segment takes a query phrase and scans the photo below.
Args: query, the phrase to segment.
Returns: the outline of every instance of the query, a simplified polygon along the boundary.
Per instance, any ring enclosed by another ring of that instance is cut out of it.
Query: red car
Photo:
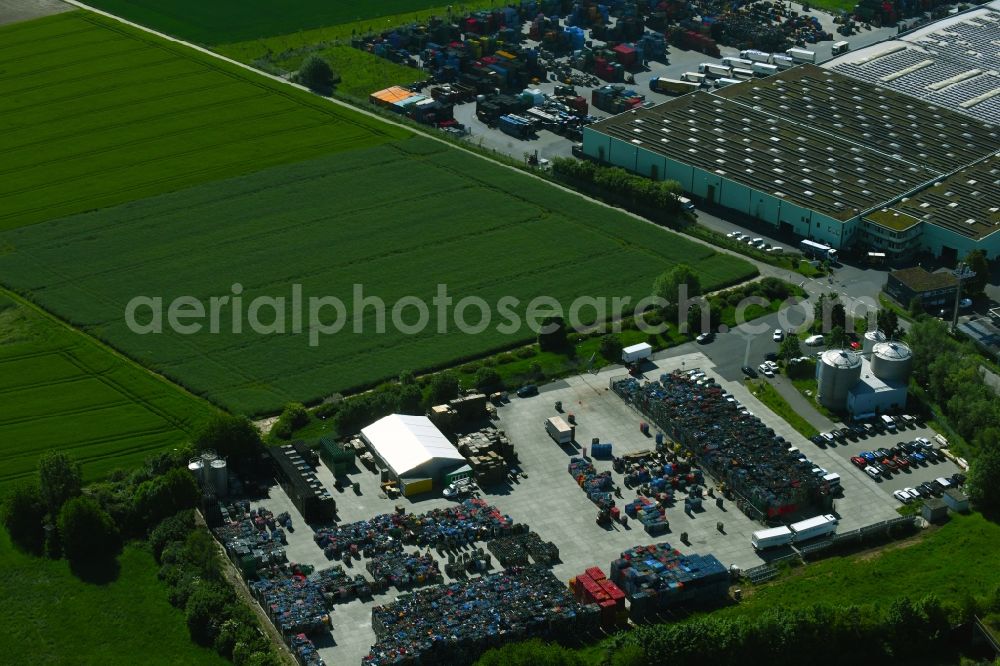
[[[867,465],[867,461],[863,458],[858,456],[855,456],[850,459],[852,463],[860,469],[864,469]]]
[[[901,456],[897,455],[893,459],[899,469],[902,470],[908,469],[910,464],[908,460]]]
[[[899,471],[899,467],[893,459],[887,457],[881,460],[881,464],[889,469],[889,470],[894,472]]]

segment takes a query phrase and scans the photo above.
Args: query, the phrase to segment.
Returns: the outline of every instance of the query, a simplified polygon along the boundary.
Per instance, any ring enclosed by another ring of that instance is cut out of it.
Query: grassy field
[[[37,456],[49,449],[66,450],[82,463],[86,479],[94,479],[116,468],[138,463],[152,451],[183,443],[189,432],[208,415],[210,407],[129,363],[80,334],[27,306],[21,305],[0,294],[0,461],[0,485],[34,473]]]
[[[341,81],[337,86],[337,91],[365,101],[372,92],[396,85],[403,85],[427,79],[428,74],[418,69],[395,63],[349,46],[336,45],[320,49],[314,53],[327,60],[333,69],[341,75]],[[297,72],[306,56],[303,52],[270,63],[286,72]]]
[[[260,77],[248,77],[241,69],[88,13],[73,12],[0,28],[0,154],[5,155],[0,167],[0,230],[122,203],[280,164],[380,143],[406,136],[406,132],[328,103],[312,95]]]
[[[0,633],[0,649],[6,664],[80,664],[129,665],[138,664],[229,664],[213,651],[197,647],[190,641],[183,614],[169,605],[165,586],[156,578],[156,563],[147,551],[128,545],[120,558],[120,575],[113,583],[98,585],[83,582],[70,573],[67,561],[30,557],[14,549],[5,530],[0,529],[0,595],[5,600],[4,631]]]
[[[426,139],[409,140],[286,166],[109,209],[0,234],[2,279],[54,312],[207,398],[241,413],[270,413],[292,399],[307,401],[397,375],[402,369],[425,370],[535,338],[525,326],[505,335],[496,329],[505,320],[496,309],[491,327],[476,336],[458,333],[450,316],[447,336],[436,333],[435,322],[419,335],[404,335],[389,323],[386,334],[374,334],[375,308],[364,310],[364,334],[353,334],[354,325],[310,348],[307,332],[293,334],[288,310],[286,335],[231,334],[231,325],[220,326],[221,334],[139,336],[127,330],[123,315],[127,301],[138,295],[162,297],[165,303],[185,294],[203,299],[230,294],[233,283],[241,283],[245,305],[257,296],[288,297],[293,283],[301,284],[304,297],[336,296],[351,306],[355,283],[362,283],[364,294],[382,297],[390,309],[403,296],[417,296],[429,304],[441,283],[455,299],[478,295],[494,308],[503,295],[519,298],[518,313],[536,296],[551,296],[568,305],[577,296],[642,298],[649,294],[654,277],[682,260],[697,267],[708,290],[742,281],[756,273],[750,264],[586,201],[542,182]],[[467,321],[479,322],[478,309],[472,309]]]
[[[200,44],[213,44],[242,41],[355,22],[373,26],[386,23],[386,17],[417,14],[440,5],[440,0],[384,0],[361,2],[350,0],[295,0],[283,2],[276,0],[216,0],[209,2],[194,0],[94,0],[89,4],[139,24]],[[463,12],[466,6],[490,6],[490,3],[460,3],[452,6],[454,11]],[[448,8],[442,7],[438,13],[445,13]]]

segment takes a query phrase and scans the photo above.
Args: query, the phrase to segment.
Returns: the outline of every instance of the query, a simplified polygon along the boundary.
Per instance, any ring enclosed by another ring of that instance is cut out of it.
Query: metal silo
[[[210,466],[210,472],[216,495],[220,497],[225,497],[228,493],[228,473],[226,460],[220,459],[215,459]]]
[[[913,360],[911,351],[903,342],[882,342],[875,345],[870,361],[872,372],[875,376],[884,381],[904,383],[908,382],[912,370]]]
[[[846,409],[847,398],[849,390],[859,381],[862,367],[862,357],[855,352],[847,350],[829,350],[823,353],[817,366],[817,377],[818,383],[817,398],[821,404],[830,409],[837,411],[842,411]]]
[[[879,330],[873,330],[865,333],[863,343],[862,351],[866,356],[871,354],[876,344],[885,342],[887,338],[883,332]]]
[[[204,484],[205,478],[205,467],[204,463],[200,457],[194,457],[189,462],[188,469],[195,477],[200,487]]]

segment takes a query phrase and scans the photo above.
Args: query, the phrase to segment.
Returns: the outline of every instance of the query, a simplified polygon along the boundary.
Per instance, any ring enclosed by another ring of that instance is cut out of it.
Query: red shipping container
[[[606,577],[602,570],[598,567],[592,567],[587,569],[585,573],[587,577],[596,582],[606,579]]]

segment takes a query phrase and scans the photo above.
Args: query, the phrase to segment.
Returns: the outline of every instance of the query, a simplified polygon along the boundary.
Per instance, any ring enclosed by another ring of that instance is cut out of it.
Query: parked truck
[[[706,79],[705,75],[700,73],[694,72],[686,72],[681,75],[681,79],[685,81],[692,82],[699,84],[699,86],[704,84]]]
[[[751,542],[754,549],[759,551],[765,549],[787,545],[792,543],[794,536],[793,532],[786,526],[772,528],[756,531],[752,535]]]
[[[545,422],[545,429],[557,444],[569,444],[573,442],[575,434],[575,427],[570,425],[561,417],[550,417]]]
[[[833,44],[831,49],[832,55],[836,56],[849,51],[850,50],[850,46],[849,42],[845,41],[838,41]]]
[[[800,249],[806,256],[810,256],[822,260],[828,260],[835,263],[837,259],[837,251],[827,245],[810,240],[805,239],[800,242]]]
[[[727,56],[720,59],[723,65],[733,68],[742,68],[749,69],[752,65],[752,60],[748,59]]]
[[[830,514],[818,516],[792,524],[788,527],[794,533],[793,542],[797,544],[813,539],[835,533],[839,521],[836,517]]]
[[[734,67],[732,70],[732,78],[739,80],[748,80],[753,78],[755,73],[752,69],[746,69],[739,67]]]
[[[754,62],[751,67],[753,74],[760,76],[769,76],[775,74],[779,71],[776,65],[758,62]]]
[[[650,89],[655,92],[672,95],[682,95],[687,93],[696,91],[700,88],[700,84],[690,81],[671,79],[664,77],[655,77],[650,80]]]
[[[772,64],[778,67],[779,70],[784,70],[793,67],[796,63],[794,59],[786,55],[775,54],[772,58]]]
[[[786,51],[786,55],[792,59],[796,63],[815,63],[816,59],[816,52],[798,48],[791,48]]]
[[[712,64],[714,63],[700,63],[698,66],[698,72],[704,74],[709,78],[730,77],[731,75],[731,68],[727,66]]]
[[[652,354],[653,348],[647,343],[639,343],[622,349],[622,361],[627,364],[637,362],[649,358]]]
[[[746,60],[759,63],[769,63],[772,57],[771,53],[751,49],[749,50],[744,50],[740,51],[740,58]]]

